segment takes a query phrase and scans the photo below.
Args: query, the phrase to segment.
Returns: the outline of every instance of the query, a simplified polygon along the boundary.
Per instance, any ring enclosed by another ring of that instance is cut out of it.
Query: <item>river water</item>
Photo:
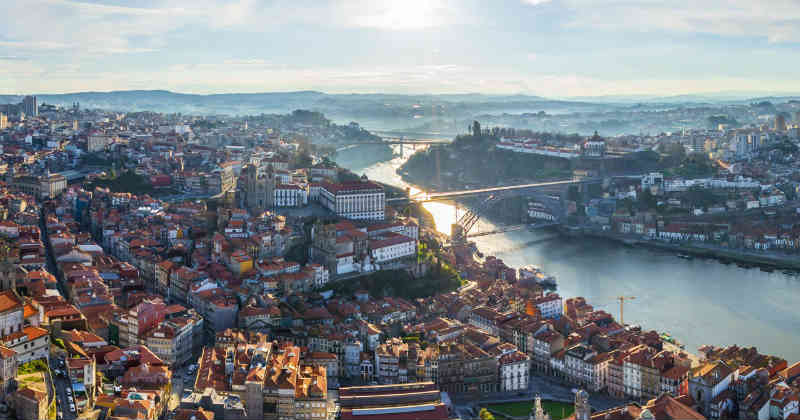
[[[771,273],[729,265],[706,259],[683,260],[670,253],[631,248],[600,240],[564,237],[551,232],[532,232],[525,230],[473,238],[479,249],[487,255],[494,255],[513,267],[534,264],[557,277],[559,293],[564,297],[582,296],[597,309],[603,309],[619,317],[619,306],[614,297],[621,295],[636,297],[624,305],[625,323],[640,325],[644,328],[669,333],[693,352],[702,344],[756,346],[760,352],[784,357],[791,363],[800,359],[800,277],[777,270]],[[337,158],[339,164],[371,179],[400,187],[408,187],[394,171],[413,151],[406,147],[403,156],[388,161],[375,163],[353,151]],[[425,208],[433,214],[439,230],[449,234],[449,227],[456,217],[454,206],[444,203],[426,203]],[[481,221],[480,229],[491,229],[492,223]]]

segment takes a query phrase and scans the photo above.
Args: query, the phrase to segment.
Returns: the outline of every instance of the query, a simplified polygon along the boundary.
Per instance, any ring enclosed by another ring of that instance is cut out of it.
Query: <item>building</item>
[[[91,153],[100,151],[104,150],[111,142],[109,137],[103,133],[96,132],[89,135],[87,139],[87,152]]]
[[[27,387],[15,392],[11,398],[15,409],[17,418],[24,419],[48,419],[48,404],[47,393],[37,389]]]
[[[24,96],[22,104],[22,110],[26,116],[33,117],[38,117],[38,113],[37,96]]]
[[[188,364],[199,349],[203,336],[203,319],[198,316],[191,311],[192,315],[175,317],[164,321],[160,325],[148,332],[144,340],[148,348],[163,361],[171,366],[182,366]]]
[[[369,240],[369,251],[373,263],[382,263],[408,257],[416,256],[417,250],[416,245],[416,241],[412,238],[400,234],[392,233],[388,233],[379,238]]]
[[[527,391],[530,373],[531,360],[529,356],[519,351],[514,351],[500,357],[499,364],[500,392],[506,392]]]
[[[416,382],[403,384],[358,386],[339,388],[339,400],[341,408],[340,419],[345,420],[392,420],[417,419],[442,420],[453,418],[450,413],[449,400],[437,387],[433,382]]]
[[[49,173],[44,176],[40,177],[40,197],[44,199],[51,199],[61,194],[67,187],[67,181],[66,177],[60,174],[51,174]]]
[[[562,318],[563,310],[563,304],[562,299],[557,293],[548,293],[548,294],[535,299],[531,302],[539,309],[540,314],[543,318],[556,319]]]
[[[601,157],[605,156],[606,150],[606,144],[604,139],[598,135],[599,134],[595,131],[594,135],[583,142],[582,147],[582,151],[585,156],[594,157]]]
[[[220,193],[226,193],[231,191],[235,191],[237,183],[237,176],[235,168],[236,168],[237,162],[225,162],[220,165],[221,169],[219,173],[220,179]]]
[[[781,114],[776,115],[775,120],[775,128],[774,126],[775,131],[784,132],[787,130],[787,123],[784,114],[780,113]]]
[[[724,391],[728,389],[731,384],[733,375],[733,371],[724,361],[716,361],[707,363],[694,371],[690,375],[688,383],[689,387],[689,395],[697,402],[700,412],[705,415],[710,416],[712,401]]]
[[[8,118],[6,114],[2,113],[0,113],[0,130],[4,130],[4,129],[8,128]]]
[[[10,385],[16,377],[18,364],[16,351],[6,347],[0,346],[0,394],[4,395],[8,393]]]
[[[642,176],[641,185],[642,189],[646,189],[650,188],[655,187],[659,189],[663,188],[664,180],[663,173],[659,172],[651,172]]]
[[[242,170],[240,190],[243,196],[240,200],[244,207],[254,212],[261,212],[274,207],[276,181],[274,171],[271,166],[265,173],[259,170],[257,166],[252,164],[244,165]]]
[[[589,414],[587,410],[578,410],[576,401],[576,414],[574,418],[577,420],[592,419],[602,420],[603,419],[632,419],[697,420],[703,420],[707,418],[692,408],[694,402],[687,396],[675,398],[667,394],[665,394],[649,401],[643,405],[635,403],[630,403],[617,407]],[[579,411],[586,414],[580,415],[577,414]]]
[[[295,184],[280,184],[275,187],[273,203],[275,207],[301,207],[308,204],[308,194],[306,190],[299,185]]]
[[[364,174],[359,182],[337,183],[322,182],[320,190],[320,201],[322,205],[341,217],[356,220],[383,220],[385,215],[385,192],[383,187],[367,179]]]
[[[47,330],[34,326],[25,326],[24,307],[22,300],[11,290],[0,291],[0,331],[3,335],[0,339],[0,345],[16,352],[17,363],[25,363],[37,359],[49,360],[49,334]]]

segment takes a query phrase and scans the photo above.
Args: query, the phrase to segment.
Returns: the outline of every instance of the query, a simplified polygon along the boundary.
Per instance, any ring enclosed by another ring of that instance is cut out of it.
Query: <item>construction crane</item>
[[[620,309],[620,322],[622,326],[625,326],[623,313],[624,303],[627,300],[633,300],[637,298],[634,296],[617,296],[615,299],[619,301]]]

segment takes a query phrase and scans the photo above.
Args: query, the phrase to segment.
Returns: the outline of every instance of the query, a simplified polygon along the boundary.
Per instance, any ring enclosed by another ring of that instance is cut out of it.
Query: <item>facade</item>
[[[563,304],[562,299],[557,293],[548,293],[547,295],[539,297],[532,302],[539,310],[543,318],[557,319],[561,318],[563,311]]]
[[[733,372],[725,362],[720,361],[709,362],[691,374],[688,381],[689,389],[689,395],[697,402],[700,412],[705,415],[710,415],[712,402],[722,392],[729,388],[733,376]]]
[[[226,162],[220,165],[222,170],[219,172],[220,180],[220,191],[218,192],[225,193],[235,191],[237,183],[237,179],[234,162]]]
[[[341,217],[356,220],[383,220],[385,215],[385,192],[382,186],[367,180],[363,175],[361,181],[357,182],[335,184],[326,182],[322,183],[320,190],[320,201],[322,205]]]
[[[0,339],[0,345],[16,352],[16,359],[19,364],[24,363],[37,359],[49,360],[49,332],[42,328],[34,326],[25,326],[24,311],[23,303],[13,290],[0,291],[0,331],[3,335]]]
[[[369,249],[371,258],[374,263],[381,263],[409,257],[415,256],[417,251],[416,246],[416,241],[409,237],[399,234],[392,233],[385,235],[379,239],[374,239],[369,241]]]
[[[502,356],[499,361],[500,374],[499,372],[500,384],[500,392],[506,392],[527,391],[530,374],[530,367],[531,361],[529,356],[519,351],[516,351]]]
[[[276,186],[274,192],[274,198],[273,202],[275,207],[301,207],[308,204],[308,192],[299,185],[291,184],[282,184]]]
[[[62,174],[47,174],[46,176],[40,177],[40,197],[44,199],[50,199],[54,198],[63,192],[67,187],[67,180]]]
[[[101,151],[107,147],[110,142],[110,140],[107,135],[100,133],[93,133],[88,136],[87,141],[87,151],[90,153]]]
[[[274,172],[271,168],[264,173],[261,172],[257,166],[250,164],[244,166],[242,170],[242,184],[240,189],[243,194],[242,200],[245,207],[255,212],[260,212],[274,207],[276,181]]]
[[[4,396],[8,391],[13,379],[15,379],[17,375],[17,366],[18,368],[17,353],[13,350],[6,347],[0,346],[0,391]]]
[[[16,412],[17,418],[24,419],[48,419],[48,409],[47,392],[43,392],[32,388],[25,388],[15,392],[12,397]]]
[[[550,372],[551,365],[550,363],[551,355],[562,350],[564,346],[564,337],[558,332],[551,329],[545,329],[532,335],[532,343],[533,365],[538,371],[545,372]]]

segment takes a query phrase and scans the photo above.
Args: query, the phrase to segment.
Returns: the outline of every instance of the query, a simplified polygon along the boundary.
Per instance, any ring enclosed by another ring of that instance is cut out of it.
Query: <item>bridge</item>
[[[441,145],[449,144],[452,142],[448,139],[434,138],[411,138],[403,137],[381,136],[381,140],[346,143],[340,143],[336,150],[338,152],[362,145],[374,145],[378,144],[387,145],[400,145],[400,153],[403,154],[403,147],[409,145],[415,149],[418,145],[422,146]]]
[[[481,201],[467,210],[451,228],[451,237],[454,242],[462,241],[469,237],[479,236],[519,229],[519,226],[500,228],[488,233],[472,234],[470,232],[480,219],[486,215],[489,210],[502,200],[513,197],[522,196],[529,197],[536,201],[553,219],[542,224],[549,226],[560,224],[564,214],[563,201],[561,197],[563,190],[570,185],[587,184],[601,182],[602,178],[571,178],[573,179],[544,182],[444,192],[421,192],[408,197],[392,198],[385,201],[390,202],[406,201],[424,203],[424,202],[450,200],[457,198],[484,197]]]
[[[514,191],[521,195],[528,193],[541,192],[542,190],[559,191],[564,187],[570,185],[597,183],[603,180],[599,178],[572,178],[572,179],[515,185],[491,187],[484,188],[441,192],[422,192],[406,197],[400,197],[387,199],[386,202],[409,201],[420,202],[441,201],[464,197],[490,195],[494,195],[501,192]]]

